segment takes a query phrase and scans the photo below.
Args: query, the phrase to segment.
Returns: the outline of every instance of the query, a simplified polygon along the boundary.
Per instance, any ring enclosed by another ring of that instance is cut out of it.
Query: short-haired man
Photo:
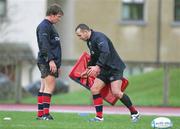
[[[75,31],[76,35],[82,40],[87,42],[87,45],[90,51],[91,57],[91,59],[88,65],[87,75],[96,76],[93,86],[90,89],[93,97],[93,101],[96,111],[96,117],[92,119],[89,120],[98,122],[103,121],[103,100],[100,94],[101,89],[106,85],[104,84],[110,83],[113,95],[119,98],[122,103],[128,108],[131,114],[131,116],[132,122],[136,122],[139,118],[139,113],[134,107],[129,97],[124,93],[120,90],[121,82],[122,84],[121,80],[123,76],[123,72],[125,68],[125,64],[124,63],[121,59],[113,46],[113,45],[110,39],[104,34],[100,32],[97,32],[91,29],[85,24],[80,24],[76,27]]]
[[[37,119],[40,120],[53,120],[53,117],[50,115],[49,110],[51,101],[51,97],[53,92],[55,88],[55,78],[57,78],[59,73],[59,71],[61,64],[61,51],[60,38],[58,33],[53,25],[54,24],[58,23],[63,15],[63,12],[61,8],[58,4],[54,4],[50,6],[47,10],[45,19],[39,24],[36,30],[36,33],[39,50],[38,55],[38,59],[37,64],[41,73],[41,87],[39,91],[37,99],[38,103],[38,108]]]

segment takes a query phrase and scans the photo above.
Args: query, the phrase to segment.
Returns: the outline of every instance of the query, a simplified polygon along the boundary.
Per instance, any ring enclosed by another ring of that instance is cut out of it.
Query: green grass
[[[158,69],[158,70],[136,76],[131,77],[129,78],[130,84],[127,90],[127,92],[132,99],[135,103],[136,105],[147,106],[163,106],[163,84],[164,74],[162,69]],[[169,105],[167,106],[180,106],[179,100],[180,96],[179,92],[180,90],[180,81],[179,77],[180,73],[180,69],[171,69],[170,72],[170,78],[169,101]]]
[[[100,123],[96,123],[88,122],[88,119],[93,117],[93,113],[83,117],[78,114],[74,113],[73,114],[69,113],[52,113],[52,116],[53,114],[55,120],[51,121],[36,121],[34,117],[36,116],[34,112],[0,112],[0,128],[3,129],[152,129],[150,125],[151,125],[151,121],[157,116],[142,116],[139,122],[137,123],[131,123],[130,119],[128,115],[105,115],[105,121]],[[170,118],[173,123],[173,128],[171,129],[179,129],[180,127],[180,117],[167,117]],[[3,120],[3,118],[8,116],[12,118],[12,120],[8,121]]]
[[[129,81],[130,83],[126,91],[126,92],[130,97],[132,101],[135,105],[144,106],[163,106],[163,71],[162,69],[158,69],[151,72],[146,73],[135,76],[133,76],[129,77]],[[91,99],[91,95],[89,91],[82,87],[80,91],[78,91],[66,94],[62,94],[54,95],[52,98],[52,104],[69,105],[91,105],[92,103]],[[180,69],[176,68],[177,69],[171,69],[170,72],[170,86],[169,101],[169,105],[166,106],[180,106],[179,100],[180,96],[179,92],[180,90],[180,81],[179,77],[180,73]],[[22,99],[22,103],[35,104],[36,104],[36,97],[30,97]],[[118,101],[117,105],[121,105],[121,101]],[[110,105],[106,103],[105,101],[105,105]],[[0,101],[4,103],[6,101]]]

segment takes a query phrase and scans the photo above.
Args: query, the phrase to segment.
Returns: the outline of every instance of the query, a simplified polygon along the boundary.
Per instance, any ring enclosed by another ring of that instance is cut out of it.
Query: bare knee
[[[120,92],[115,91],[111,93],[113,94],[113,96],[118,98],[121,99],[123,95],[123,92],[119,91]]]
[[[94,83],[90,90],[91,90],[91,92],[93,95],[98,94],[99,94],[102,88],[104,87],[105,83],[101,80],[97,78],[94,80]]]
[[[100,88],[98,87],[91,87],[91,89],[90,89],[92,94],[99,94],[100,92]]]
[[[45,80],[43,79],[41,79],[41,85],[39,91],[39,92],[43,92],[45,88]]]
[[[120,81],[122,80],[117,80],[112,82],[111,81],[111,86],[112,94],[116,97],[120,99],[122,98],[123,94],[124,93],[120,90],[121,88],[120,87],[122,82]]]
[[[55,88],[55,84],[56,82],[54,77],[52,76],[47,76],[49,77],[45,78],[45,85],[44,92],[47,93],[51,93],[52,94]]]

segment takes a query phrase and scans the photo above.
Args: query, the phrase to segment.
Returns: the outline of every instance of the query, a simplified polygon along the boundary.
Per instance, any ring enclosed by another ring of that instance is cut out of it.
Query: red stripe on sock
[[[38,115],[37,113],[38,117],[42,117],[44,113],[44,111],[42,110],[38,110]]]
[[[37,98],[38,104],[42,104],[43,102],[43,97],[42,96],[38,96]]]
[[[94,106],[102,105],[103,103],[102,97],[98,97],[100,98],[93,99]]]
[[[96,115],[97,117],[102,118],[103,117],[103,113],[101,112],[97,112]]]
[[[44,114],[49,114],[49,110],[51,101],[51,96],[44,96],[43,94],[43,102],[44,110],[43,108]]]
[[[51,97],[49,96],[43,96],[43,103],[48,103],[49,105],[51,101]]]
[[[93,102],[96,109],[96,116],[100,118],[104,117],[103,116],[103,112],[98,110],[102,110],[103,106],[103,100],[101,96],[97,98],[95,98],[94,97]]]
[[[42,117],[43,115],[43,108],[40,107],[43,107],[43,99],[42,95],[41,95],[37,97],[38,108],[37,115],[38,117]]]
[[[49,108],[45,108],[43,109],[44,113],[45,114],[49,114]]]
[[[132,107],[129,107],[130,112],[133,113],[137,113],[137,111],[134,106],[130,106]]]

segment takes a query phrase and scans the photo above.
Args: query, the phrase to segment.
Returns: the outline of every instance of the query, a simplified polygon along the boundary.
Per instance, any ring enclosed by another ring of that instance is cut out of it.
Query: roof
[[[17,62],[25,62],[34,63],[35,59],[32,51],[29,45],[28,44],[8,43],[0,43],[0,62],[1,66],[3,64],[15,64]]]

